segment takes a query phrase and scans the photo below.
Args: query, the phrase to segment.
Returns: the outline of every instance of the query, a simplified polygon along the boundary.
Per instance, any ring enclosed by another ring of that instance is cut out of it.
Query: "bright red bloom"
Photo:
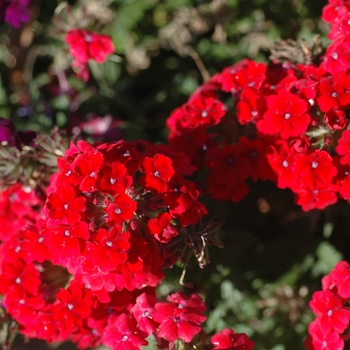
[[[323,66],[326,71],[332,74],[341,73],[346,71],[350,65],[350,38],[348,37],[344,38],[340,37],[330,45],[328,47],[325,54],[324,59],[325,60]]]
[[[328,152],[321,150],[317,150],[307,155],[300,155],[296,158],[295,165],[295,169],[296,173],[300,176],[298,183],[308,187],[314,190],[317,190],[319,185],[324,184],[330,184],[333,178],[336,174],[336,168],[332,164],[332,159]]]
[[[93,301],[82,289],[75,286],[69,286],[67,290],[62,289],[58,292],[56,296],[57,300],[53,306],[53,310],[52,310],[55,321],[59,321],[62,325],[64,329],[70,332],[76,330],[77,328],[82,326],[82,320],[87,318],[91,312],[91,308]]]
[[[125,221],[131,220],[137,207],[137,202],[133,201],[127,194],[120,194],[115,197],[113,202],[107,206],[106,211],[108,214],[110,222],[114,224],[114,225],[118,225]]]
[[[178,232],[176,228],[172,225],[171,224],[172,217],[169,213],[165,212],[166,213],[159,213],[156,218],[151,218],[148,222],[147,226],[149,234],[154,235],[155,238],[159,241],[163,243],[167,243],[174,237],[178,234]]]
[[[247,335],[243,333],[236,333],[231,329],[228,328],[223,330],[211,337],[211,343],[215,346],[212,350],[222,350],[226,349],[231,350],[252,350],[256,344],[251,340],[249,340]]]
[[[340,160],[341,164],[348,165],[350,165],[350,130],[345,130],[342,134],[341,138],[338,140],[338,144],[336,148],[336,152],[341,156],[342,156]]]
[[[159,193],[163,193],[167,191],[167,184],[175,173],[174,169],[172,165],[172,160],[168,157],[162,154],[156,154],[153,158],[145,157],[143,161],[140,165],[140,170],[145,174],[140,178],[140,182],[144,185],[146,189],[152,190]]]
[[[127,170],[125,166],[121,163],[119,161],[115,161],[109,165],[107,165],[102,168],[101,175],[102,175],[98,182],[98,187],[101,192],[113,193],[115,195],[125,193],[126,189],[130,188],[132,184],[132,177],[127,174]]]
[[[0,293],[3,294],[10,293],[14,289],[21,289],[26,291],[34,296],[38,293],[38,288],[41,283],[39,276],[40,276],[39,272],[32,263],[26,263],[21,259],[4,263],[1,269],[0,280]]]
[[[298,136],[304,133],[307,129],[311,120],[310,116],[306,113],[308,110],[308,104],[298,96],[280,88],[277,95],[272,95],[267,97],[267,110],[264,115],[262,120],[257,122],[257,128],[260,132],[272,135],[278,134],[282,139],[286,139],[292,136]]]
[[[295,160],[297,156],[294,148],[288,146],[287,142],[280,140],[275,143],[275,145],[268,148],[267,154],[267,158],[269,163],[271,167],[277,175],[277,186],[282,189],[287,188],[293,188],[296,182],[295,165]]]
[[[182,120],[185,127],[196,128],[202,125],[210,126],[218,124],[222,118],[226,113],[226,109],[224,104],[220,101],[212,97],[205,97],[201,98],[196,96],[183,107],[185,112],[182,116]]]
[[[102,153],[87,143],[82,141],[80,141],[78,145],[81,147],[84,147],[84,153],[77,156],[73,162],[72,167],[77,175],[79,176],[81,181],[79,187],[82,192],[94,191],[96,188],[95,186],[98,174],[104,160]]]
[[[322,322],[328,322],[336,332],[341,333],[348,327],[350,319],[350,309],[344,306],[345,300],[336,295],[335,293],[329,290],[319,291],[314,293],[312,299],[309,304],[315,314],[323,318]]]
[[[170,303],[164,302],[160,302],[155,305],[154,319],[160,323],[158,334],[161,337],[169,341],[173,342],[178,339],[189,342],[193,339],[194,335],[200,332],[201,328],[199,324],[205,321],[206,317],[200,314],[206,310],[206,308],[201,297],[194,294],[188,297],[183,294],[180,292],[168,296],[167,298]]]
[[[58,259],[60,263],[64,265],[66,261],[81,253],[82,249],[82,243],[90,237],[88,229],[88,224],[85,222],[80,222],[73,226],[65,225],[60,225],[53,227],[48,228],[45,232],[46,243],[50,249],[50,251],[54,254],[56,259]]]
[[[308,211],[315,208],[322,210],[328,206],[333,204],[337,202],[338,198],[331,185],[329,184],[321,184],[317,186],[317,189],[313,189],[309,187],[304,187],[294,188],[293,190],[296,196],[296,203],[302,206],[303,211]]]
[[[129,317],[123,313],[115,319],[106,327],[102,337],[102,342],[107,346],[112,348],[112,350],[139,350],[140,346],[144,346],[148,344],[145,338],[148,335],[137,328],[135,319],[133,317]]]
[[[101,63],[105,61],[107,55],[114,53],[114,46],[110,37],[108,36],[95,33],[82,29],[71,29],[67,34],[65,40],[70,46],[70,52],[73,58],[82,63],[87,63],[89,59],[93,59],[99,63]]]
[[[81,214],[85,209],[86,199],[81,196],[77,196],[72,186],[60,186],[60,191],[58,192],[51,193],[48,197],[46,204],[46,206],[49,210],[49,216],[54,219],[62,219],[67,218],[67,222],[73,225],[77,223],[81,218]]]
[[[254,89],[249,87],[245,87],[241,93],[239,102],[237,104],[237,118],[240,124],[243,125],[253,122],[255,122],[262,117],[264,110],[264,105],[265,99]]]
[[[154,307],[157,301],[155,296],[149,294],[143,293],[137,297],[135,304],[131,310],[131,311],[135,318],[138,324],[139,329],[145,332],[149,335],[153,333],[156,329],[158,327],[159,323],[154,320],[153,317],[154,311]]]
[[[110,271],[115,270],[118,265],[127,261],[127,252],[130,247],[129,239],[131,234],[127,231],[122,232],[121,226],[116,226],[116,225],[111,228],[109,232],[103,228],[99,229],[93,238],[94,243],[88,241],[87,244],[85,254],[94,261],[99,270],[103,273]]]
[[[347,106],[350,102],[350,98],[348,92],[350,88],[350,75],[345,75],[345,73],[339,73],[334,76],[334,78],[330,77],[324,78],[319,82],[317,89],[319,97],[317,99],[318,104],[321,110],[326,113],[328,111],[333,107]]]
[[[344,349],[344,341],[340,337],[338,333],[332,329],[331,325],[323,321],[319,318],[318,318],[310,324],[309,328],[309,332],[312,337],[312,343],[315,350],[340,350]]]
[[[337,294],[341,297],[345,299],[346,299],[350,298],[350,268],[349,264],[345,261],[340,261],[335,267],[331,273],[330,272],[330,277],[332,281],[334,281],[337,288]]]

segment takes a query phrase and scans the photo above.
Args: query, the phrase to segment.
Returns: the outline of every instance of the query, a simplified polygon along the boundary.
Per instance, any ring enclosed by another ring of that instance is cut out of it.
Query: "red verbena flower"
[[[70,52],[73,58],[82,63],[87,63],[89,59],[93,59],[99,63],[101,63],[105,61],[107,55],[114,53],[114,46],[110,37],[109,36],[91,32],[83,29],[71,29],[67,34],[65,40],[70,46]]]
[[[155,305],[154,319],[160,323],[158,334],[161,337],[169,341],[173,342],[178,339],[181,339],[186,342],[189,342],[193,339],[194,335],[200,332],[201,328],[199,324],[205,321],[206,317],[200,314],[206,310],[206,308],[201,297],[194,294],[188,297],[182,293],[178,292],[168,296],[168,302],[160,302]]]
[[[247,335],[243,333],[236,333],[231,329],[227,328],[214,335],[211,339],[211,343],[215,346],[213,350],[222,350],[226,349],[231,350],[252,350],[256,344],[251,340],[249,340]]]

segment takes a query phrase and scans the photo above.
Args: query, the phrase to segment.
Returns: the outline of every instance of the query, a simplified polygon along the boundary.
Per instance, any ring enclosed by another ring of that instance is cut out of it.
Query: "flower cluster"
[[[350,286],[349,282],[350,274],[350,265],[345,261],[340,261],[331,273],[323,278],[322,283],[322,291],[318,291],[314,293],[309,305],[317,316],[315,320],[310,324],[309,329],[310,338],[306,343],[307,349],[314,350],[324,350],[322,349],[336,350],[344,348],[344,340],[349,339],[349,334],[345,333],[350,323],[350,308],[348,304],[350,297]]]
[[[207,192],[213,199],[239,201],[250,191],[246,180],[258,181],[258,179],[275,181],[279,188],[290,188],[294,193],[297,202],[305,212],[314,208],[322,209],[342,198],[350,201],[349,174],[350,160],[348,154],[350,147],[350,135],[348,118],[350,77],[347,71],[350,67],[347,44],[350,39],[350,33],[346,24],[350,19],[349,5],[346,1],[333,1],[325,7],[323,17],[327,21],[332,21],[331,39],[336,39],[329,47],[318,65],[312,64],[294,64],[290,62],[280,63],[272,61],[268,64],[245,60],[225,69],[198,88],[184,105],[174,110],[167,122],[170,131],[169,143],[174,149],[186,151],[195,165],[207,171]]]
[[[106,59],[106,57],[114,52],[114,46],[110,36],[98,34],[84,29],[72,29],[67,34],[65,40],[69,47],[71,56],[73,57],[72,67],[76,69],[79,78],[85,81],[89,79],[89,72],[87,64],[90,59],[95,61],[98,63],[103,63]]]
[[[136,349],[148,344],[146,338],[152,333],[161,348],[171,348],[176,341],[190,343],[196,334],[202,331],[201,324],[207,319],[203,314],[206,309],[201,296],[194,294],[188,296],[180,292],[169,294],[166,301],[157,301],[155,287],[160,284],[164,276],[164,269],[173,265],[181,256],[170,249],[176,241],[184,244],[191,244],[187,235],[188,227],[196,224],[207,212],[205,206],[198,200],[200,194],[193,182],[184,178],[195,170],[185,155],[171,151],[168,147],[152,145],[146,142],[119,142],[94,146],[84,141],[79,141],[77,145],[72,144],[63,157],[58,158],[58,170],[52,177],[45,202],[31,188],[16,184],[0,193],[0,217],[2,224],[0,231],[0,292],[3,296],[2,307],[20,326],[22,334],[27,337],[44,339],[49,342],[71,339],[81,348],[94,347],[102,343],[114,349]]]

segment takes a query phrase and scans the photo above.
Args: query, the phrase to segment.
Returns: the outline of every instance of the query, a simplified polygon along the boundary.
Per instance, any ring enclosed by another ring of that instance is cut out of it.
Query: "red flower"
[[[186,127],[192,128],[196,128],[202,125],[212,126],[213,125],[217,125],[226,113],[226,108],[222,102],[212,97],[204,97],[202,98],[197,96],[194,98],[184,106],[185,113],[182,115],[182,119],[183,123]]]
[[[324,116],[328,127],[333,130],[340,130],[345,128],[347,124],[346,113],[345,115],[344,109],[335,107],[334,107],[327,111],[327,112]]]
[[[206,309],[202,299],[200,296],[193,294],[187,298],[183,293],[179,292],[168,296],[167,300],[171,303],[164,302],[160,302],[155,305],[154,319],[160,323],[158,334],[161,337],[169,341],[173,342],[179,339],[189,342],[193,339],[194,335],[200,332],[201,328],[199,324],[205,321],[206,317],[200,314]]]
[[[141,346],[144,346],[148,344],[145,338],[148,335],[138,329],[137,330],[136,322],[134,318],[130,317],[123,313],[115,319],[106,327],[102,337],[102,342],[107,346],[112,348],[112,350],[139,350]]]
[[[60,192],[55,192],[50,194],[46,203],[46,207],[48,208],[49,212],[49,216],[54,219],[62,219],[67,218],[68,223],[74,225],[79,221],[81,217],[81,213],[85,210],[86,199],[81,196],[77,196],[72,186],[59,186]]]
[[[127,252],[130,247],[130,244],[128,240],[130,237],[130,233],[127,231],[121,232],[121,226],[115,226],[110,229],[109,233],[105,228],[99,229],[97,233],[93,238],[94,243],[90,242],[86,242],[87,245],[85,254],[94,261],[99,270],[103,273],[114,270],[118,265],[124,263],[127,259]]]
[[[300,177],[298,181],[301,185],[309,187],[314,190],[317,190],[319,185],[325,184],[329,184],[332,180],[336,173],[336,168],[332,164],[332,159],[330,155],[326,151],[320,150],[316,150],[308,155],[300,155],[296,157],[295,166],[295,171]]]
[[[167,191],[167,183],[172,177],[175,173],[172,164],[172,160],[168,157],[161,154],[156,154],[153,158],[145,157],[143,161],[140,165],[140,171],[146,174],[140,178],[140,182],[144,185],[146,189],[153,190],[159,193],[163,193]]]
[[[138,327],[149,335],[153,333],[156,329],[158,327],[159,323],[154,320],[153,317],[154,311],[154,307],[156,303],[156,299],[154,295],[147,294],[143,292],[136,300],[135,304],[131,310],[138,324]]]
[[[350,268],[349,264],[345,261],[340,261],[335,267],[333,271],[330,273],[330,277],[332,281],[334,281],[337,288],[338,289],[337,294],[341,297],[345,299],[346,299],[350,298]]]
[[[62,289],[58,292],[56,296],[57,300],[53,307],[52,313],[55,321],[59,321],[63,326],[65,330],[69,331],[73,331],[78,328],[82,326],[82,320],[87,318],[91,312],[91,307],[93,302],[91,298],[87,296],[82,289],[75,286],[71,286],[66,290]]]
[[[171,224],[172,217],[169,213],[165,212],[166,213],[159,213],[156,218],[151,218],[148,222],[147,226],[148,230],[148,233],[154,235],[155,238],[159,241],[163,243],[167,243],[174,237],[178,234],[178,233],[177,229],[173,226]]]
[[[333,330],[331,326],[328,323],[322,322],[320,318],[318,318],[310,324],[309,328],[309,332],[312,337],[312,343],[315,350],[340,350],[344,348],[344,341],[340,338],[339,333]]]
[[[315,314],[323,318],[322,322],[328,322],[336,332],[341,333],[348,327],[350,319],[350,309],[343,306],[346,302],[330,290],[326,290],[324,291],[318,291],[313,294],[313,298],[310,302],[310,306]]]
[[[277,95],[272,95],[267,98],[267,110],[264,115],[262,120],[257,122],[257,127],[260,132],[272,135],[278,134],[282,139],[286,139],[292,136],[298,136],[306,131],[309,125],[311,120],[310,116],[306,113],[308,109],[308,105],[306,101],[291,93],[283,89],[280,89]]]
[[[71,29],[67,34],[65,40],[70,46],[70,52],[73,58],[82,63],[87,63],[89,59],[93,59],[99,63],[101,63],[105,61],[107,55],[114,53],[114,46],[109,36],[103,35],[96,33],[90,32],[86,30],[82,29]]]
[[[41,283],[39,276],[40,276],[39,272],[32,263],[25,263],[22,259],[18,259],[18,260],[5,263],[1,268],[0,281],[0,293],[5,294],[10,292],[14,289],[21,289],[33,295],[36,295],[38,291],[38,288]]]
[[[67,258],[68,260],[76,255],[80,254],[82,249],[81,245],[83,241],[87,240],[90,236],[88,229],[88,224],[85,222],[80,222],[73,226],[65,225],[60,225],[46,229],[46,243],[52,252],[60,262],[63,265]]]
[[[264,98],[259,95],[258,91],[254,89],[249,87],[245,87],[242,92],[240,96],[240,100],[237,104],[237,118],[240,124],[244,125],[255,121],[261,118],[262,114],[264,110]]]
[[[103,160],[103,155],[99,152],[92,149],[85,153],[77,156],[72,165],[73,168],[76,174],[80,176],[81,180],[79,189],[83,192],[93,191],[96,190],[95,185],[97,178],[98,172],[102,166]]]
[[[107,206],[106,211],[108,215],[110,222],[114,225],[118,225],[125,221],[131,220],[137,207],[137,202],[133,201],[127,194],[120,194],[114,198],[114,202],[111,203]]]
[[[225,349],[232,350],[252,350],[256,344],[251,340],[249,340],[247,335],[243,333],[236,333],[231,329],[227,328],[214,335],[211,339],[211,343],[215,346],[213,350],[221,350]]]
[[[103,166],[101,173],[101,178],[98,182],[98,187],[101,192],[111,193],[115,195],[125,193],[126,189],[130,188],[132,184],[132,177],[127,174],[127,170],[125,166],[121,163],[119,161],[115,161],[109,165]]]
[[[296,203],[302,206],[303,211],[308,211],[315,208],[319,209],[323,209],[328,206],[337,202],[338,198],[334,191],[330,185],[331,184],[321,184],[317,186],[317,189],[313,189],[309,187],[302,187],[293,189],[296,195]]]
[[[343,132],[341,137],[338,141],[338,146],[337,144],[336,150],[337,154],[341,155],[342,156],[340,160],[341,164],[348,165],[350,165],[350,130],[347,130]]]

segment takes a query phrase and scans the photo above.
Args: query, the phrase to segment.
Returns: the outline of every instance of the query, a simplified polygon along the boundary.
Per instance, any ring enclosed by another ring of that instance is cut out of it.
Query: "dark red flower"
[[[166,213],[159,213],[156,218],[153,218],[149,219],[147,226],[148,230],[148,233],[154,235],[155,238],[159,241],[163,243],[167,243],[174,237],[178,234],[178,230],[172,225],[171,224],[172,217],[169,213],[165,212]]]
[[[249,340],[247,335],[243,333],[236,333],[231,329],[228,328],[223,330],[211,337],[211,343],[215,346],[213,350],[222,350],[226,349],[231,350],[252,350],[256,344],[251,340]]]

